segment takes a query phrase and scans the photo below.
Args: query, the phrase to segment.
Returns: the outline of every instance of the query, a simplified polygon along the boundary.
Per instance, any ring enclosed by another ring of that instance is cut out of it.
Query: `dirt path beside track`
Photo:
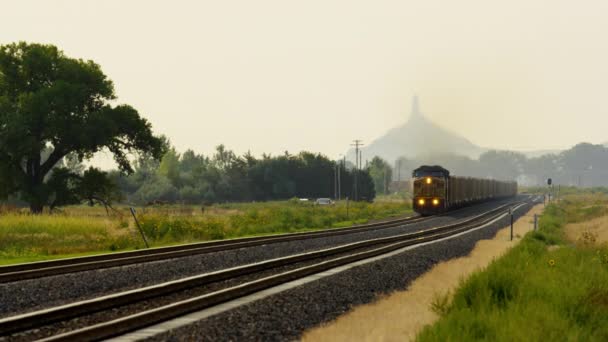
[[[475,271],[486,266],[494,259],[499,257],[518,242],[522,236],[533,228],[533,215],[542,213],[543,204],[534,207],[524,216],[514,223],[514,240],[510,241],[510,227],[502,228],[492,240],[482,240],[478,242],[470,255],[437,264],[429,271],[414,281],[407,290],[393,293],[380,299],[373,303],[357,307],[331,322],[306,332],[302,337],[302,341],[395,341],[414,340],[416,335],[425,325],[433,323],[438,317],[431,309],[431,303],[436,296],[454,290],[458,285],[460,280],[466,277]]]

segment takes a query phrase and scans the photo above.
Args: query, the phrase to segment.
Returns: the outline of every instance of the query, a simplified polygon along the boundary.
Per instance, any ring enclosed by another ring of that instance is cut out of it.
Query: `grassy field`
[[[599,241],[592,232],[584,229],[586,222],[608,215],[608,196],[601,192],[571,192],[558,204],[552,204],[547,207],[539,222],[539,231],[529,233],[520,244],[482,271],[478,272],[463,282],[453,295],[438,296],[433,304],[433,309],[442,316],[437,323],[424,329],[416,338],[420,341],[464,341],[477,340],[502,341],[608,341],[608,245]],[[582,228],[574,239],[566,237],[565,229],[575,224]]]
[[[151,246],[159,246],[200,241],[341,227],[367,222],[372,220],[411,214],[410,202],[398,201],[392,199],[370,203],[349,203],[341,202],[331,206],[320,206],[297,200],[270,202],[221,204],[203,208],[194,206],[162,206],[136,209],[138,220]],[[58,214],[31,215],[17,210],[0,209],[0,264],[6,264],[55,258],[143,248],[144,244],[127,207],[117,207],[117,212],[110,212],[109,216],[102,207],[73,206],[65,208]]]

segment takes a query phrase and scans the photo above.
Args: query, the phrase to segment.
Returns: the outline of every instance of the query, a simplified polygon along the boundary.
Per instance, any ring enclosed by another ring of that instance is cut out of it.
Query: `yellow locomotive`
[[[513,181],[499,181],[491,179],[484,179],[465,177],[458,177],[450,176],[450,172],[446,169],[438,165],[432,166],[423,165],[413,171],[413,210],[422,215],[430,215],[447,211],[447,210],[477,202],[517,195],[517,183]]]

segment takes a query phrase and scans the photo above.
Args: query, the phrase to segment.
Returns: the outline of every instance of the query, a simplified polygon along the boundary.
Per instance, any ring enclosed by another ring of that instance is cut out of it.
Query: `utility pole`
[[[339,162],[337,166],[338,168],[338,176],[337,174],[338,182],[338,200],[341,200],[341,172],[342,168]]]
[[[386,165],[383,173],[384,179],[384,193],[386,196],[387,192],[387,171],[388,167],[387,169]]]
[[[362,170],[363,169],[362,156],[362,150],[359,150],[359,170]]]
[[[337,200],[338,184],[338,164],[337,162],[334,166],[334,200]]]
[[[357,201],[358,199],[358,173],[360,162],[360,147],[363,146],[362,141],[363,140],[355,139],[357,140],[353,140],[353,144],[350,145],[355,147],[355,153],[356,161],[355,159],[354,186],[355,189],[354,194],[354,200]]]
[[[401,181],[400,177],[401,163],[401,159],[398,159],[397,162],[397,179],[398,177],[397,181],[399,182]]]
[[[341,200],[341,177],[342,163],[342,159],[343,155],[341,154],[340,154],[335,166],[336,168],[337,173],[336,177],[337,185],[337,195],[336,199],[339,200]]]

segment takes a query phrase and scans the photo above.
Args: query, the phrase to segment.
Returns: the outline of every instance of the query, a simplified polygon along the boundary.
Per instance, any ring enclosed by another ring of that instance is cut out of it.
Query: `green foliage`
[[[240,237],[247,236],[304,231],[314,229],[342,227],[375,219],[398,215],[408,212],[409,206],[403,203],[367,203],[363,202],[349,203],[348,213],[345,202],[330,206],[318,206],[308,202],[301,203],[298,199],[283,202],[273,202],[242,204],[231,204],[221,205],[220,208],[228,210],[238,210],[238,213],[221,217],[210,216],[181,218],[160,214],[141,214],[140,220],[144,223],[145,231],[155,239],[166,241],[173,241],[179,236],[188,240],[203,240]]]
[[[449,293],[439,294],[435,294],[431,303],[431,308],[433,312],[440,316],[445,315],[448,313],[450,302],[450,293],[448,292]]]
[[[140,224],[147,238],[157,243],[169,243],[182,240],[191,241],[201,241],[208,240],[223,239],[225,234],[223,230],[224,226],[223,220],[219,218],[213,218],[198,220],[190,218],[178,217],[168,217],[164,215],[139,215]]]
[[[92,219],[88,217],[67,217],[55,215],[20,215],[11,214],[0,217],[0,263],[16,262],[22,260],[46,259],[51,257],[69,254],[77,254],[96,251],[123,250],[137,245],[138,241],[133,239],[133,235],[125,229],[101,219]]]
[[[369,165],[369,174],[373,181],[376,192],[380,194],[387,194],[389,185],[392,180],[392,168],[390,164],[385,161],[381,158],[376,156],[372,160]]]
[[[164,176],[169,179],[174,186],[179,186],[180,182],[179,157],[179,155],[174,148],[170,148],[165,154],[162,158],[158,171],[160,175]]]
[[[598,216],[597,209],[583,210],[591,203],[600,201],[608,205],[608,197],[592,197],[583,202],[571,197],[557,205],[548,205],[539,222],[539,231],[526,235],[520,244],[513,248],[503,257],[493,262],[484,270],[476,273],[461,283],[449,305],[438,301],[442,318],[438,322],[425,328],[418,336],[419,341],[481,340],[504,341],[538,341],[553,340],[606,341],[608,337],[608,279],[608,245],[577,248],[566,242],[563,236],[563,228],[566,223],[589,219]]]
[[[78,195],[78,190],[80,177],[67,168],[54,168],[51,172],[50,176],[46,184],[46,188],[49,195],[49,206],[51,210],[59,206],[78,203],[80,199]]]
[[[358,173],[359,189],[358,191],[359,199],[372,202],[376,195],[375,185],[374,187],[374,182],[370,174],[367,170],[360,170]]]
[[[90,158],[94,153],[106,148],[112,152],[120,170],[131,173],[132,169],[126,154],[137,151],[147,152],[156,157],[162,156],[162,141],[152,135],[150,124],[138,114],[136,110],[127,105],[112,106],[109,102],[116,99],[112,82],[102,72],[100,66],[91,61],[69,58],[53,45],[21,43],[0,46],[0,177],[2,184],[1,196],[18,194],[29,203],[33,212],[39,212],[49,203],[50,197],[65,194],[55,186],[69,184],[68,177],[62,170],[57,173],[61,175],[52,185],[46,182],[48,173],[67,155],[76,155],[79,161]],[[55,198],[54,203],[70,202],[70,198],[62,199]]]
[[[266,155],[259,160],[248,153],[240,157],[220,144],[211,158],[204,156],[189,150],[180,156],[174,148],[169,147],[160,164],[148,158],[141,158],[136,164],[134,175],[119,177],[116,182],[130,201],[142,204],[157,201],[179,202],[193,204],[232,201],[259,201],[280,200],[294,197],[315,199],[321,197],[334,197],[335,171],[340,172],[342,198],[348,197],[353,198],[354,182],[354,171],[340,167],[323,155],[303,152],[297,155],[284,154],[274,157]],[[359,199],[371,201],[375,198],[375,188],[368,170],[359,170]]]
[[[345,203],[339,203],[333,206],[317,206],[312,203],[302,203],[297,199],[292,201],[256,203],[234,203],[209,206],[202,212],[199,207],[189,206],[159,206],[138,210],[138,219],[151,245],[156,246],[237,237],[340,227],[367,222],[372,219],[384,218],[412,212],[409,205],[402,203],[349,203],[348,216]],[[109,216],[99,207],[72,206],[65,208],[62,215],[29,215],[7,214],[0,217],[0,259],[0,263],[40,260],[70,254],[115,251],[138,248],[142,248],[143,244],[127,208],[119,208]]]
[[[109,177],[107,173],[91,166],[90,168],[83,172],[83,175],[79,179],[76,190],[80,201],[87,201],[92,206],[96,201],[105,205],[110,205],[114,202],[118,201],[122,199],[122,195],[113,179]]]
[[[179,197],[179,193],[177,188],[173,185],[169,179],[160,175],[154,175],[145,180],[145,181],[133,195],[132,198],[139,203],[145,204],[152,201],[158,201],[175,202]]]
[[[483,153],[479,158],[479,164],[492,178],[497,179],[511,180],[516,178],[521,173],[521,169],[526,159],[526,158],[522,153],[507,151],[497,151],[494,150]]]
[[[110,206],[115,201],[121,200],[122,196],[113,179],[109,178],[107,173],[96,168],[92,167],[84,171],[81,175],[73,172],[72,170],[62,167],[57,167],[52,169],[48,178],[46,185],[49,195],[49,208],[52,210],[58,207],[72,204],[76,204],[87,201],[91,207],[95,203],[100,203],[106,206]]]

